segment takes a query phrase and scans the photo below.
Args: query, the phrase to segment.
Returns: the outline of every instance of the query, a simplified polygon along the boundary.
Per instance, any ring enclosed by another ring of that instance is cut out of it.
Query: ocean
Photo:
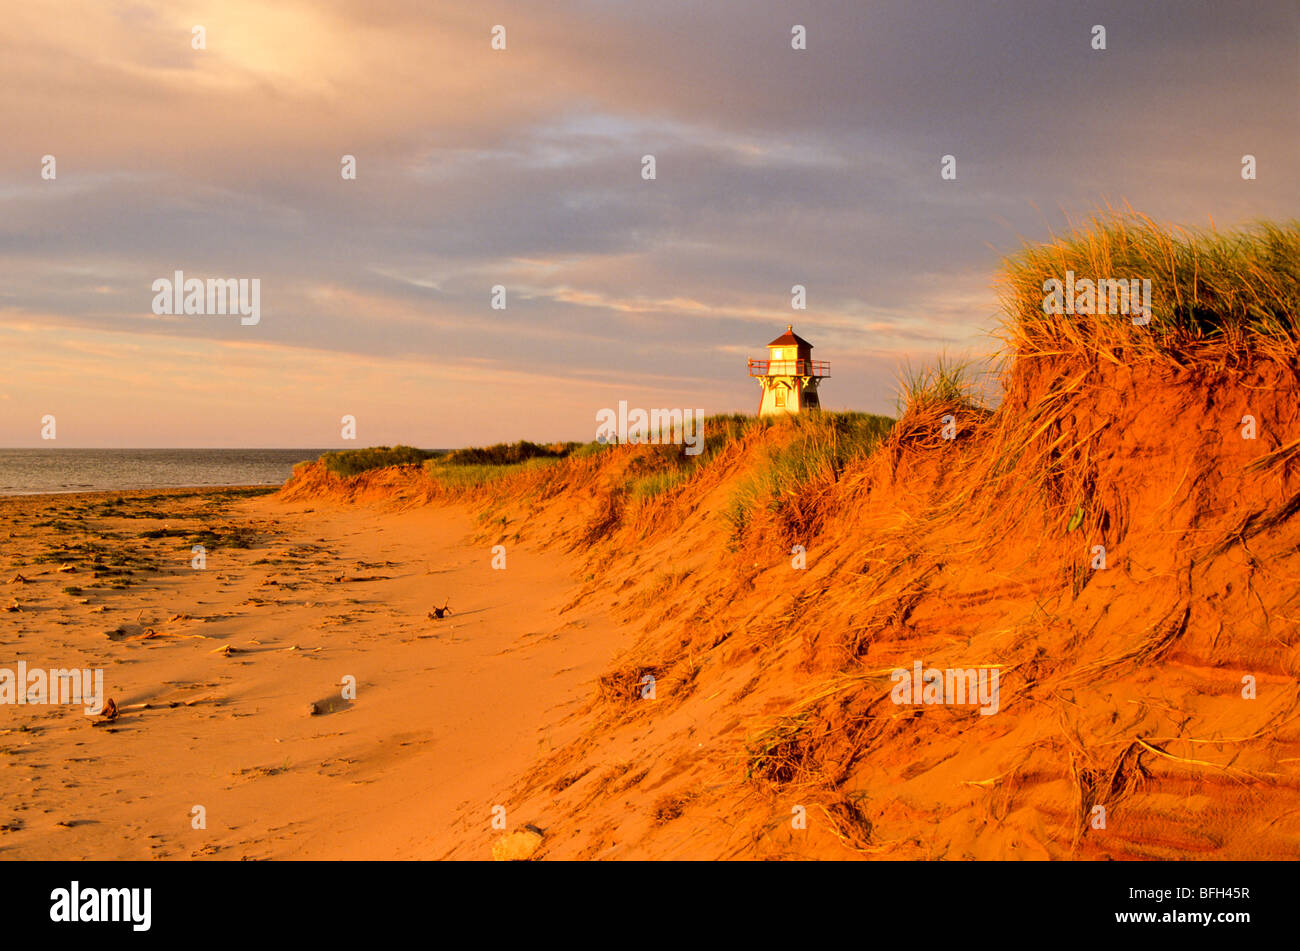
[[[279,485],[288,478],[297,462],[316,459],[325,449],[40,449],[0,449],[0,495],[17,495],[185,487],[242,485]]]

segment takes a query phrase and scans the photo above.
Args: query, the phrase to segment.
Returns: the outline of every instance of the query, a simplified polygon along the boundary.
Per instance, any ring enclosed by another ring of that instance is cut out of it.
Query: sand
[[[101,667],[120,716],[100,726],[78,706],[0,706],[0,857],[7,859],[274,859],[490,857],[494,841],[523,830],[533,817],[492,811],[507,802],[508,784],[549,750],[572,739],[574,712],[589,699],[592,680],[622,645],[617,628],[596,607],[560,613],[573,580],[564,557],[510,545],[506,570],[493,570],[490,546],[473,541],[477,522],[463,506],[432,506],[399,511],[379,506],[305,505],[215,491],[171,491],[0,499],[0,596],[20,610],[0,613],[0,666]],[[206,568],[191,568],[191,541],[207,530]],[[96,556],[134,574],[93,576]],[[356,678],[355,702],[343,699],[343,678]],[[427,613],[449,601],[453,613],[439,621]],[[51,550],[86,543],[103,549]]]
[[[617,446],[521,472],[473,491],[452,491],[418,465],[371,470],[347,481],[314,464],[273,495],[200,492],[0,501],[0,585],[20,610],[0,613],[0,664],[101,665],[122,716],[103,727],[73,708],[0,707],[1,858],[338,858],[1114,860],[1300,858],[1300,520],[1300,401],[1293,367],[1254,370],[1100,369],[1091,384],[1059,391],[1060,374],[1023,374],[997,419],[972,413],[961,439],[939,438],[945,405],[907,412],[873,454],[813,474],[796,495],[763,503],[737,529],[736,493],[823,422],[748,428],[668,491],[639,495],[630,488],[684,465],[671,446]],[[997,668],[1002,692],[993,716],[966,705],[908,706],[891,698],[892,670]],[[1018,445],[1068,448],[1046,490],[1033,460],[998,471],[1005,433]],[[1236,428],[1247,409],[1269,424],[1257,441],[1243,439]],[[1051,430],[1021,406],[1055,406]],[[189,567],[195,540],[208,544],[206,568]],[[343,677],[356,677],[356,701],[340,696]],[[506,547],[506,570],[491,567],[496,544]],[[194,806],[205,808],[206,829],[192,828]]]

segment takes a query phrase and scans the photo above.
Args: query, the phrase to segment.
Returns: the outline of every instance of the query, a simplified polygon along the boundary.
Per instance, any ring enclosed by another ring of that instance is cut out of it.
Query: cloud
[[[428,407],[452,401],[460,439],[535,424],[582,437],[590,402],[625,387],[683,407],[707,398],[720,410],[753,408],[741,359],[793,321],[841,371],[825,387],[826,404],[883,410],[890,360],[955,347],[993,347],[997,318],[993,280],[1000,256],[1110,199],[1180,223],[1220,225],[1296,214],[1298,26],[1292,4],[1099,3],[1064,9],[1021,0],[992,5],[963,2],[668,4],[555,3],[439,4],[385,0],[225,4],[69,1],[56,11],[16,6],[0,39],[0,114],[6,117],[0,160],[0,322],[45,368],[19,361],[5,386],[24,407],[52,399],[57,378],[97,380],[60,398],[123,445],[157,434],[268,445],[316,423],[332,394],[312,366],[368,385],[396,440],[427,429]],[[191,275],[261,278],[263,323],[154,317],[149,309],[151,281],[179,269]],[[244,433],[225,426],[222,411],[248,405],[248,391],[266,402]],[[1241,182],[1240,156],[1257,156],[1260,180]],[[807,287],[809,310],[790,311],[790,287]],[[808,50],[790,50],[790,26],[807,26]],[[1108,49],[1090,49],[1091,24],[1107,25]],[[957,157],[957,181],[939,179],[942,155]],[[488,31],[506,25],[508,50],[493,52]],[[151,368],[146,377],[113,360],[125,352]],[[42,155],[57,156],[57,180],[40,179]],[[357,157],[357,180],[340,178],[342,155]],[[641,179],[642,155],[656,156],[657,179]],[[136,412],[100,413],[152,392]],[[491,287],[507,287],[507,309],[490,307]],[[191,48],[193,25],[205,26],[207,49]],[[171,401],[163,382],[203,403]]]

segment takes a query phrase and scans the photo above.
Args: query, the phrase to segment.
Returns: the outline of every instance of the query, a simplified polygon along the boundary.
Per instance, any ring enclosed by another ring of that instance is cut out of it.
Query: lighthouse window
[[[775,405],[778,407],[785,407],[786,403],[786,389],[783,387],[778,387],[775,392]]]

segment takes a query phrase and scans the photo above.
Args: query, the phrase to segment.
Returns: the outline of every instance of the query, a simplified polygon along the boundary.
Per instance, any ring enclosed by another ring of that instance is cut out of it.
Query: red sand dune
[[[727,516],[733,491],[773,447],[803,437],[793,424],[750,431],[676,488],[642,502],[628,496],[627,478],[669,466],[669,447],[623,446],[511,478],[467,497],[521,542],[545,546],[579,578],[567,610],[602,605],[635,631],[635,640],[589,689],[590,702],[564,725],[573,739],[520,772],[506,801],[511,815],[544,830],[540,858],[644,857],[1135,858],[1300,858],[1300,692],[1297,681],[1300,471],[1297,367],[1260,361],[1252,369],[1034,359],[1012,366],[1002,407],[992,415],[958,403],[910,409],[878,451],[842,470],[816,476],[778,511],[761,511],[737,537]],[[438,505],[448,495],[416,467],[374,471],[343,481],[313,464],[284,487],[282,499]],[[916,663],[939,668],[998,667],[1001,708],[987,717],[972,706],[909,706],[892,702],[890,671]],[[483,858],[497,834],[475,817],[438,839],[436,855]],[[940,439],[942,415],[957,416],[958,438]],[[806,546],[806,570],[791,567],[794,545]],[[1258,439],[1242,438],[1242,418],[1258,420]],[[1096,545],[1105,546],[1106,568],[1092,569]],[[647,673],[655,680],[655,699],[641,697]],[[487,520],[480,541],[503,541]],[[1249,676],[1257,696],[1242,696]]]

